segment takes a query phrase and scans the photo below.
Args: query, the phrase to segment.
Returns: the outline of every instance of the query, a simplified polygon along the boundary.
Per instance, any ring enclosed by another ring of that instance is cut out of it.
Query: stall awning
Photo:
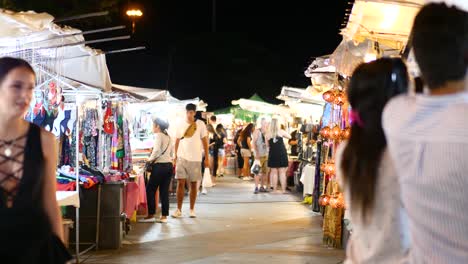
[[[84,38],[80,30],[68,27],[60,27],[53,22],[54,17],[46,13],[36,13],[32,11],[24,12],[14,12],[3,9],[0,9],[0,56],[9,56],[22,58],[28,61],[36,67],[43,67],[51,72],[55,72],[72,80],[94,87],[98,88],[105,92],[111,90],[111,82],[105,56],[100,50],[96,50],[79,43],[83,43]]]
[[[262,98],[255,94],[256,95],[254,95],[248,99],[243,99],[233,100],[232,103],[234,105],[239,105],[242,109],[247,110],[253,112],[267,114],[271,114],[286,115],[290,114],[290,110],[287,106],[276,105],[265,102]]]
[[[305,103],[314,104],[324,106],[325,102],[322,97],[322,94],[316,94],[314,95],[305,89],[289,87],[284,86],[286,87],[283,87],[281,93],[277,98],[286,102],[290,102]]]
[[[153,102],[166,101],[168,100],[170,95],[169,95],[168,91],[164,90],[155,89],[130,86],[125,85],[113,84],[112,87],[112,91],[114,92],[125,93],[131,95],[131,96],[143,101],[148,102]]]
[[[367,38],[396,49],[401,49],[406,45],[412,26],[415,17],[420,8],[421,8],[427,0],[355,0],[347,25],[341,32],[346,40],[352,40],[356,42],[362,42]]]

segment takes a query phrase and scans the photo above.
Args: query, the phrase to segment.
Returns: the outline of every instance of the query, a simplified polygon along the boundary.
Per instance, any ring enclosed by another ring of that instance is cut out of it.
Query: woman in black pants
[[[141,220],[140,222],[156,222],[155,215],[156,211],[155,194],[159,187],[160,198],[162,206],[162,214],[158,222],[163,223],[167,223],[167,217],[169,214],[169,188],[172,177],[173,169],[173,165],[172,161],[173,151],[171,139],[167,133],[169,125],[167,122],[157,117],[153,122],[153,132],[155,133],[154,148],[148,162],[152,169],[150,178],[146,187],[148,207],[148,216]]]

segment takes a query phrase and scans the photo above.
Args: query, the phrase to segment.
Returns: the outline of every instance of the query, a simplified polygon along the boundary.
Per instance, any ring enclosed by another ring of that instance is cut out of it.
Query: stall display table
[[[78,208],[80,205],[79,195],[78,192],[74,191],[57,191],[56,194],[56,198],[59,206],[72,206],[76,208]]]
[[[135,182],[126,182],[124,189],[124,212],[130,220],[132,217],[139,208],[142,207],[147,208],[146,186],[145,188],[144,176],[140,175],[136,177]]]

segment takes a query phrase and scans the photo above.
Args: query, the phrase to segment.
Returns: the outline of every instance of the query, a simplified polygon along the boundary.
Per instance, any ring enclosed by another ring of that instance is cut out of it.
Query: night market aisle
[[[299,196],[276,194],[253,194],[253,182],[242,182],[233,176],[221,178],[216,187],[209,189],[208,195],[199,197],[197,211],[198,219],[188,219],[188,203],[184,204],[184,219],[169,219],[169,224],[145,223],[133,224],[133,229],[127,237],[125,245],[119,251],[98,251],[86,259],[85,263],[101,263],[105,264],[130,263],[286,263],[311,263],[332,264],[341,263],[344,257],[344,250],[329,249],[322,246],[322,232],[320,224],[322,217],[313,213],[308,207],[301,204]],[[171,204],[171,211],[175,208],[175,204]]]

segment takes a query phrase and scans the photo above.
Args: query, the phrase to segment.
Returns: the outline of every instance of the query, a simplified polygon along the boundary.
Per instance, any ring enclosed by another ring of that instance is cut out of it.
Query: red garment
[[[114,132],[114,125],[113,114],[111,108],[112,106],[110,102],[108,102],[107,108],[104,117],[104,132],[112,135]]]
[[[57,183],[57,190],[60,191],[75,191],[76,189],[76,182],[72,181],[74,182],[72,182],[65,184]]]

